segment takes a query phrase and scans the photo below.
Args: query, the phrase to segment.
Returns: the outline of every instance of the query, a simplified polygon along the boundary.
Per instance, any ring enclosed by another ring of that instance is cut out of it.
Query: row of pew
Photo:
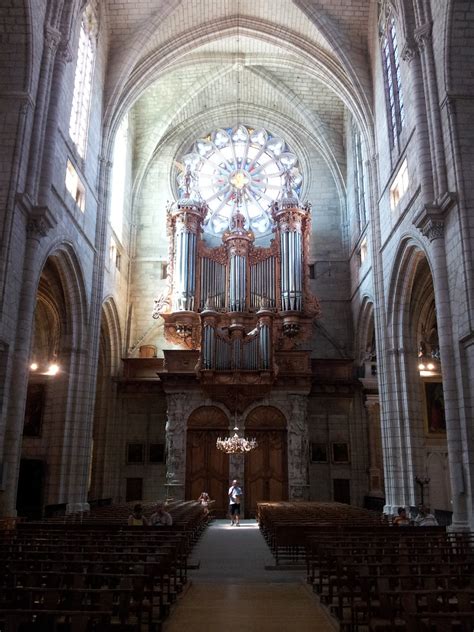
[[[257,519],[261,531],[275,559],[276,565],[300,563],[304,562],[306,550],[305,546],[307,537],[317,529],[324,527],[333,528],[339,526],[356,525],[378,527],[382,524],[387,524],[386,519],[375,512],[340,503],[306,502],[266,502],[257,504]]]
[[[319,503],[303,503],[296,508],[286,503],[276,507],[262,507],[259,514],[264,525],[262,529],[277,559],[284,540],[281,531],[285,521],[290,533],[290,544],[299,556],[302,543],[298,536],[304,538],[307,579],[320,601],[335,619],[340,630],[350,632],[474,632],[474,534],[449,532],[443,527],[394,527],[381,524],[371,515],[357,509]],[[306,527],[299,530],[290,528],[300,518]]]
[[[168,508],[174,519],[173,527],[129,527],[126,520],[132,509],[130,505],[100,508],[95,513],[75,522],[57,522],[19,523],[15,528],[0,533],[0,632],[90,632],[158,632],[187,581],[188,559],[193,546],[207,522],[200,506],[194,502],[174,504]]]

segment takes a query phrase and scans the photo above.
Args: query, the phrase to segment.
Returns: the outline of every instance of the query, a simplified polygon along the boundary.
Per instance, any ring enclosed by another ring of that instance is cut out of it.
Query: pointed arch
[[[110,375],[116,375],[120,368],[121,353],[123,347],[121,326],[117,307],[115,301],[111,296],[104,300],[102,307],[101,324],[101,339],[100,352],[102,352],[102,346],[105,354],[103,358],[105,362],[104,366],[109,367]]]

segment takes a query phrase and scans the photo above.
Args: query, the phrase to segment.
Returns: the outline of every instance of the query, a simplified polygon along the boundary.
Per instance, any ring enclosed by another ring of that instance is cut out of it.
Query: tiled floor
[[[190,572],[191,586],[177,605],[164,628],[165,632],[334,632],[334,627],[305,584],[303,571],[267,571],[264,566],[275,563],[254,521],[244,521],[240,528],[232,527],[225,521],[216,521],[206,531],[194,552],[192,560],[200,562],[200,569]]]

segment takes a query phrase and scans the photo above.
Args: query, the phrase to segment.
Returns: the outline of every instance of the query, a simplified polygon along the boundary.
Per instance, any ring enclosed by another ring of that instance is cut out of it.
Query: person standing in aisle
[[[228,493],[229,499],[229,511],[231,519],[231,526],[240,526],[240,509],[242,497],[243,493],[238,480],[234,479]]]

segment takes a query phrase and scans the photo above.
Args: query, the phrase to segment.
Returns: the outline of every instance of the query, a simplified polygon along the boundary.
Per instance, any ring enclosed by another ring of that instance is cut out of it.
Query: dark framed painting
[[[332,445],[332,459],[333,463],[350,463],[349,450],[349,444],[342,442],[333,442]]]
[[[158,443],[154,444],[149,444],[149,463],[164,463],[165,459],[165,445],[162,443]]]
[[[315,463],[328,463],[328,458],[327,445],[323,443],[311,443],[311,461]]]
[[[25,411],[23,433],[24,436],[37,437],[41,436],[42,424],[46,389],[46,385],[41,383],[36,384],[29,384],[27,390],[27,397]]]
[[[426,410],[427,428],[429,433],[437,434],[446,432],[446,425],[443,386],[441,382],[424,382],[424,390],[426,406]]]
[[[144,445],[140,443],[130,443],[127,447],[127,463],[143,463],[144,459]]]

